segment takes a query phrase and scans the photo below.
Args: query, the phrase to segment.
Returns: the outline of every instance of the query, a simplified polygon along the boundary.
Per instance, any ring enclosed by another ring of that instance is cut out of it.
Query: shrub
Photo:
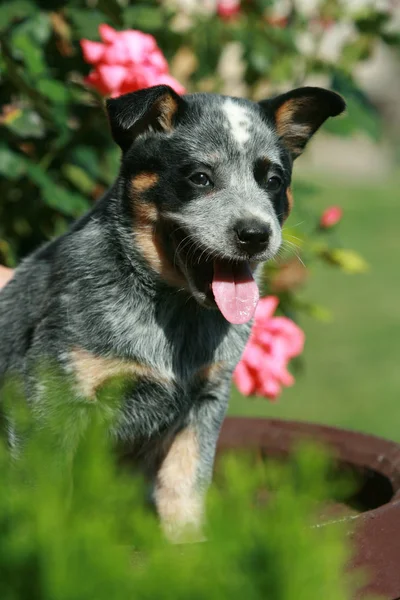
[[[52,3],[29,0],[8,0],[0,6],[1,72],[0,108],[0,172],[3,177],[0,186],[0,261],[12,266],[41,242],[62,232],[71,221],[87,210],[113,180],[117,172],[119,155],[110,138],[100,100],[94,91],[85,87],[84,80],[90,69],[84,60],[80,46],[81,39],[99,40],[99,24],[106,23],[120,30],[133,28],[154,35],[171,66],[173,72],[190,91],[220,91],[257,97],[270,94],[279,88],[301,85],[311,74],[345,95],[349,114],[337,124],[326,125],[344,135],[361,128],[375,137],[380,131],[376,112],[354,83],[352,73],[356,64],[369,55],[378,39],[394,44],[400,39],[390,28],[391,13],[366,2],[353,9],[345,2],[325,0],[310,4],[298,2],[284,3],[269,0],[235,3],[235,15],[225,20],[216,16],[216,2],[202,2],[145,0],[132,4],[116,0],[108,2],[77,0]],[[334,32],[343,29],[343,23],[351,24],[351,32],[343,37]],[[331,53],[320,51],[327,36],[330,40]],[[320,49],[310,53],[309,46]]]
[[[0,444],[0,475],[2,483],[0,498],[0,597],[4,600],[71,600],[186,599],[237,598],[283,600],[348,600],[351,596],[350,578],[343,568],[348,557],[344,530],[336,527],[314,527],[321,505],[338,485],[329,480],[329,462],[322,451],[305,447],[285,466],[231,455],[221,460],[217,470],[217,481],[210,494],[208,506],[207,542],[170,546],[161,539],[156,518],[145,502],[145,489],[142,481],[117,464],[106,428],[110,396],[104,395],[98,402],[82,403],[74,407],[75,425],[74,447],[66,448],[64,431],[70,424],[63,406],[70,406],[71,399],[60,389],[57,399],[49,397],[46,413],[48,417],[38,428],[25,412],[16,385],[8,385],[2,397],[12,409],[9,415],[27,434],[18,460],[12,461],[4,444]],[[269,500],[265,502],[265,490],[269,490]],[[57,411],[50,410],[54,400]]]

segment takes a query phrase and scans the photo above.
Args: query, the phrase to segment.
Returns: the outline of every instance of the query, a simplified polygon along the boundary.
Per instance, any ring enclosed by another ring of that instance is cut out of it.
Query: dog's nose
[[[237,222],[234,228],[240,250],[244,251],[251,255],[258,253],[266,249],[272,232],[269,224],[255,219],[248,220],[241,220]]]

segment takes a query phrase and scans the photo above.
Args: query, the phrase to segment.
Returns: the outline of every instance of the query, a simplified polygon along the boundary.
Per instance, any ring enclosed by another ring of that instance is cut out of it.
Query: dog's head
[[[112,133],[123,152],[120,180],[124,205],[130,213],[133,227],[132,239],[150,268],[169,284],[185,289],[202,305],[219,308],[227,320],[233,323],[244,323],[252,317],[258,298],[258,290],[251,273],[258,264],[276,255],[281,243],[281,227],[290,212],[292,201],[290,185],[293,160],[301,153],[310,138],[328,117],[340,114],[345,106],[342,98],[333,92],[318,88],[306,87],[257,103],[241,99],[208,94],[197,94],[180,97],[169,86],[158,86],[109,100],[107,106]]]

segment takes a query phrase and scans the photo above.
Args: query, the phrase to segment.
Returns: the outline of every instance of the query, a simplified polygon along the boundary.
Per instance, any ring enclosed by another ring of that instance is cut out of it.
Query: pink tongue
[[[225,318],[232,324],[242,324],[247,322],[253,317],[259,298],[259,292],[257,284],[254,280],[248,263],[243,262],[239,265],[232,265],[228,263],[218,261],[214,261],[214,272],[212,284],[212,289],[215,301],[219,309]]]

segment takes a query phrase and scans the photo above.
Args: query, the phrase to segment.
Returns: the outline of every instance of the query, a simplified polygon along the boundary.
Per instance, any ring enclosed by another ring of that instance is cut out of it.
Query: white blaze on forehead
[[[250,138],[250,134],[251,118],[246,108],[235,102],[231,99],[226,99],[223,105],[222,109],[228,121],[231,134],[239,146],[243,146]]]

